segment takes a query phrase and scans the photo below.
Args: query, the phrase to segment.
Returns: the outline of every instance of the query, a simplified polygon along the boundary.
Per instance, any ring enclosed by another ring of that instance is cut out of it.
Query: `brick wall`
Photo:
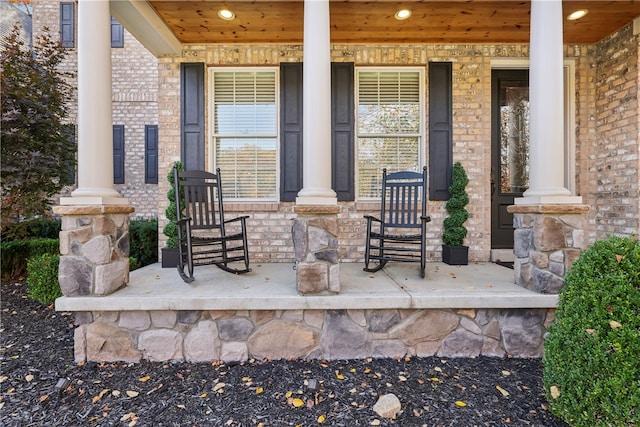
[[[592,205],[591,217],[594,225],[591,235],[598,239],[606,238],[610,234],[630,235],[639,231],[639,221],[640,211],[639,200],[640,177],[639,179],[640,157],[638,100],[639,88],[638,78],[639,42],[638,36],[633,34],[632,24],[598,43],[595,48],[593,64],[595,69],[595,138],[590,138],[587,143],[588,155],[588,184],[583,194],[585,203]]]
[[[124,30],[124,48],[112,48],[112,60],[113,78],[112,82],[113,104],[113,124],[125,125],[125,184],[113,186],[137,210],[132,216],[142,218],[156,218],[158,214],[157,210],[158,184],[145,184],[144,167],[144,133],[145,125],[158,125],[157,101],[158,95],[158,60],[142,46],[132,35]],[[59,2],[48,0],[33,0],[33,28],[34,36],[43,33],[45,27],[49,28],[51,34],[59,34]],[[76,47],[67,49],[68,56],[61,67],[64,71],[77,72],[77,24],[76,26]],[[69,107],[69,122],[77,125],[77,93]],[[61,196],[68,196],[74,188],[68,188]],[[73,87],[77,87],[77,81],[72,81]]]

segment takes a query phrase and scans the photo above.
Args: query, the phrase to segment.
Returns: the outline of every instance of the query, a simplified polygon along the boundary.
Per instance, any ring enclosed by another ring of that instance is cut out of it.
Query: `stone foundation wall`
[[[481,355],[499,357],[542,357],[545,332],[554,319],[555,309],[467,309],[359,310],[198,311],[138,311],[116,312],[82,312],[76,314],[75,347],[75,361],[170,361],[209,362],[214,360],[237,361],[266,358],[271,359],[302,358],[309,359],[378,358],[410,356],[472,357]]]

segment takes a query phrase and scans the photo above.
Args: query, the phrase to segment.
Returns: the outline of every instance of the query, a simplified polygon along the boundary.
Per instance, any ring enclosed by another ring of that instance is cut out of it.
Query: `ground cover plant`
[[[254,360],[240,363],[80,363],[74,363],[73,344],[74,319],[72,313],[56,312],[51,305],[40,304],[28,298],[25,283],[18,281],[3,281],[1,297],[0,356],[0,425],[4,427],[36,426],[264,426],[429,426],[518,426],[561,427],[567,425],[548,412],[542,384],[542,367],[540,359],[492,358],[457,359],[419,358],[312,361],[289,360],[281,361]],[[380,416],[372,409],[379,397],[386,394],[396,394],[402,406],[395,419]]]
[[[544,384],[553,412],[573,426],[640,426],[640,242],[635,238],[612,237],[597,242],[587,249],[573,265],[566,277],[554,323],[551,327],[545,344],[544,363]]]

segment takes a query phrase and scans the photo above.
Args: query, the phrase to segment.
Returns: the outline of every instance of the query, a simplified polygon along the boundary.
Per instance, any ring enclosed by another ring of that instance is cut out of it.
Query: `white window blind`
[[[373,198],[380,197],[382,168],[387,168],[388,172],[403,170],[419,170],[422,135],[422,110],[422,71],[418,69],[404,70],[372,70],[360,69],[357,74],[357,141],[358,163],[358,198]]]
[[[213,121],[214,159],[215,167],[220,167],[224,186],[223,191],[227,198],[250,200],[275,200],[277,195],[277,114],[276,91],[276,70],[266,70],[264,71],[213,71]]]

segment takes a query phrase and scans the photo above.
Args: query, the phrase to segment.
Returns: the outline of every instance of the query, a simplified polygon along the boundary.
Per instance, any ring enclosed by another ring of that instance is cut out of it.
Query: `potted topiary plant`
[[[464,225],[468,217],[468,212],[466,209],[469,199],[465,189],[469,181],[465,171],[460,162],[458,162],[453,166],[452,177],[452,182],[449,188],[450,197],[446,204],[446,208],[448,215],[443,224],[444,227],[442,253],[443,262],[452,265],[468,265],[468,246],[464,246],[464,239],[467,234],[467,230]]]
[[[174,180],[174,167],[177,167],[180,172],[184,170],[183,162],[177,161],[171,167],[167,177],[170,187],[167,193],[169,204],[165,211],[167,222],[163,230],[163,234],[167,237],[166,246],[161,250],[162,254],[162,268],[172,268],[177,266],[179,261],[178,243],[177,236],[177,219],[176,192]]]

